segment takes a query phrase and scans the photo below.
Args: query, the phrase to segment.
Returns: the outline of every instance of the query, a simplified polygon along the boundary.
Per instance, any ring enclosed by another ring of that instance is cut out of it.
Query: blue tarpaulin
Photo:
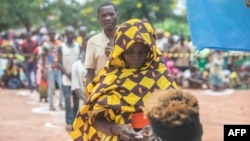
[[[205,48],[220,50],[225,50],[246,51],[250,51],[250,8],[247,7],[244,0],[186,0],[186,8],[189,27],[192,40],[193,44],[197,47],[197,50],[201,50]]]

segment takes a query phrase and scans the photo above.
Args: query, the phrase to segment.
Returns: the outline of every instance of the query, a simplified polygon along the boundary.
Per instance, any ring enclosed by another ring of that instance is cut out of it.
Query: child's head
[[[145,114],[149,119],[154,133],[158,136],[163,140],[174,141],[201,141],[202,133],[202,126],[200,122],[198,101],[195,96],[187,92],[184,92],[180,90],[168,89],[170,90],[159,90],[154,92],[149,100],[145,105],[144,110]]]

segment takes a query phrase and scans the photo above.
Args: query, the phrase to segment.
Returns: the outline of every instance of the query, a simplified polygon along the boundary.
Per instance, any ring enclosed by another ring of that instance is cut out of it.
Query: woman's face
[[[123,53],[123,57],[126,64],[129,68],[133,68],[138,69],[143,66],[143,65],[145,61],[149,51],[149,47],[148,47],[144,44],[141,42],[137,42],[135,43],[128,49]]]

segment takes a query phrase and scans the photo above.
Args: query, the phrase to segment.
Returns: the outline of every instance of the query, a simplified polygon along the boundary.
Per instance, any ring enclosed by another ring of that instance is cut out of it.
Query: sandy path
[[[65,115],[64,111],[58,110],[53,112],[48,110],[48,103],[39,102],[38,94],[29,95],[25,94],[29,91],[25,90],[9,90],[0,88],[0,141],[66,141],[70,141],[68,134],[65,130]],[[250,124],[250,90],[238,91],[230,90],[220,93],[214,93],[208,90],[207,91],[201,90],[186,90],[191,92],[196,95],[199,100],[200,105],[200,109],[201,121],[202,121],[204,130],[203,141],[223,141],[223,124]],[[58,105],[58,93],[56,93],[55,98],[56,105]]]

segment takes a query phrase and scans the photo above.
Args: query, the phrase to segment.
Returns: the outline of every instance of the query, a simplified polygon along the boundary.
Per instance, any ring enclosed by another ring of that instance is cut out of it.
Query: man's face
[[[55,38],[55,34],[56,36],[55,32],[49,32],[49,36],[50,40],[54,40]]]
[[[79,33],[79,35],[85,37],[86,35],[86,31],[82,31],[82,29]]]
[[[112,30],[116,28],[117,21],[118,19],[118,15],[113,6],[111,5],[106,6],[100,7],[99,11],[98,18],[100,24],[104,30]]]
[[[68,41],[72,41],[75,37],[74,31],[66,31],[66,36]]]

